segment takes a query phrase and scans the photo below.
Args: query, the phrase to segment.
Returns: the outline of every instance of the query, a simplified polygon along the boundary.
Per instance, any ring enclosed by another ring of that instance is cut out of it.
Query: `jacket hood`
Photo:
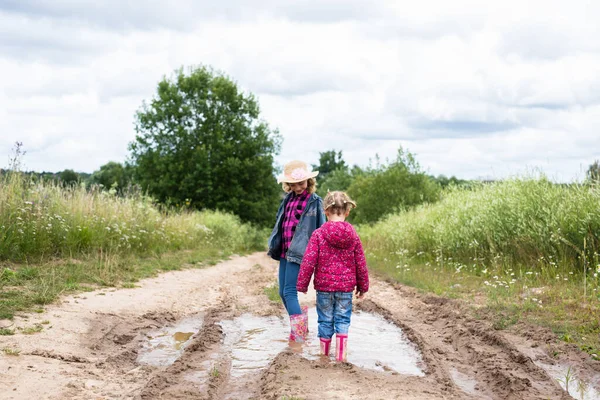
[[[340,222],[327,222],[320,228],[323,232],[323,236],[328,243],[333,247],[345,249],[350,248],[358,238],[354,229],[350,223],[344,221]]]

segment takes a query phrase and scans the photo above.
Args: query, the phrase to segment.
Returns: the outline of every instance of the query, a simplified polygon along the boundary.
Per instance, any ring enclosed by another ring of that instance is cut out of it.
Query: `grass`
[[[0,328],[0,336],[7,336],[14,335],[14,331],[10,329],[4,328]]]
[[[214,264],[235,253],[240,254],[263,249],[268,232],[243,223],[233,215],[212,211],[195,212],[183,209],[162,209],[154,205],[152,199],[135,193],[122,197],[93,188],[89,190],[82,187],[64,188],[56,184],[32,181],[17,172],[0,175],[0,319],[11,319],[16,312],[25,311],[43,312],[43,306],[54,301],[63,294],[92,290],[101,287],[135,287],[135,282],[163,271],[178,270],[185,267],[201,267]]]
[[[0,175],[0,259],[20,263],[33,263],[55,258],[65,259],[93,255],[101,259],[134,254],[141,256],[195,248],[200,245],[245,251],[264,246],[265,232],[249,225],[241,223],[238,218],[232,215],[214,211],[195,212],[184,209],[166,209],[157,207],[151,198],[135,192],[123,197],[97,188],[73,187],[64,188],[58,184],[35,181],[19,173],[9,172]]]
[[[6,347],[5,347],[1,349],[6,355],[11,356],[19,356],[22,350],[18,349]]]
[[[43,326],[40,324],[36,324],[33,326],[26,327],[22,328],[19,328],[22,334],[29,335],[41,332],[43,330]]]
[[[135,287],[135,282],[155,275],[160,272],[178,270],[185,268],[204,267],[198,260],[215,261],[228,257],[232,254],[231,250],[219,249],[212,247],[205,247],[192,250],[171,252],[148,257],[133,256],[117,256],[100,259],[93,257],[81,259],[54,260],[28,266],[12,265],[10,278],[0,279],[0,319],[11,319],[16,312],[44,310],[38,307],[54,302],[60,295],[81,292],[103,287]],[[20,273],[24,270],[36,272]]]
[[[522,321],[550,328],[562,339],[597,357],[600,350],[600,258],[598,250],[600,227],[600,192],[597,187],[580,185],[564,186],[553,184],[544,179],[517,179],[486,185],[470,190],[450,189],[439,203],[424,206],[394,215],[372,226],[360,226],[358,230],[362,238],[370,268],[389,278],[431,293],[453,298],[461,298],[476,306],[476,313],[492,320],[494,329],[506,329]]]
[[[277,282],[275,282],[269,286],[265,287],[263,290],[264,293],[271,302],[273,302],[277,303],[281,302],[281,299],[279,295],[279,287]]]

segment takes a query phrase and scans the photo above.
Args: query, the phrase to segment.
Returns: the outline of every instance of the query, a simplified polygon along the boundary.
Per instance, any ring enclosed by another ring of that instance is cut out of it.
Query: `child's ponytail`
[[[323,201],[324,206],[324,210],[329,210],[329,212],[338,215],[343,215],[350,211],[351,209],[356,207],[356,203],[344,192],[338,191],[334,191],[332,192],[328,192]]]

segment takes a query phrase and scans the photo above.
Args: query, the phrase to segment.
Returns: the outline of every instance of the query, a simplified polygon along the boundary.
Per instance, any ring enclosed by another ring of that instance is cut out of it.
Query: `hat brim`
[[[283,175],[279,176],[277,179],[277,183],[296,183],[304,181],[308,179],[316,177],[319,173],[319,171],[316,171],[309,173],[309,175],[300,179],[294,179],[290,177]]]

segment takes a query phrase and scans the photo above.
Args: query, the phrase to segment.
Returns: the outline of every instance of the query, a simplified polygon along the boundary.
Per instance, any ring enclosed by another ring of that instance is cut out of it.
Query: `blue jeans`
[[[279,268],[279,294],[289,315],[302,314],[302,311],[299,304],[297,290],[296,288],[297,280],[300,268],[299,264],[288,261],[281,257]]]
[[[352,307],[352,292],[325,292],[317,291],[317,303],[318,325],[318,337],[326,339],[330,339],[334,333],[347,334],[349,329],[351,319]]]

